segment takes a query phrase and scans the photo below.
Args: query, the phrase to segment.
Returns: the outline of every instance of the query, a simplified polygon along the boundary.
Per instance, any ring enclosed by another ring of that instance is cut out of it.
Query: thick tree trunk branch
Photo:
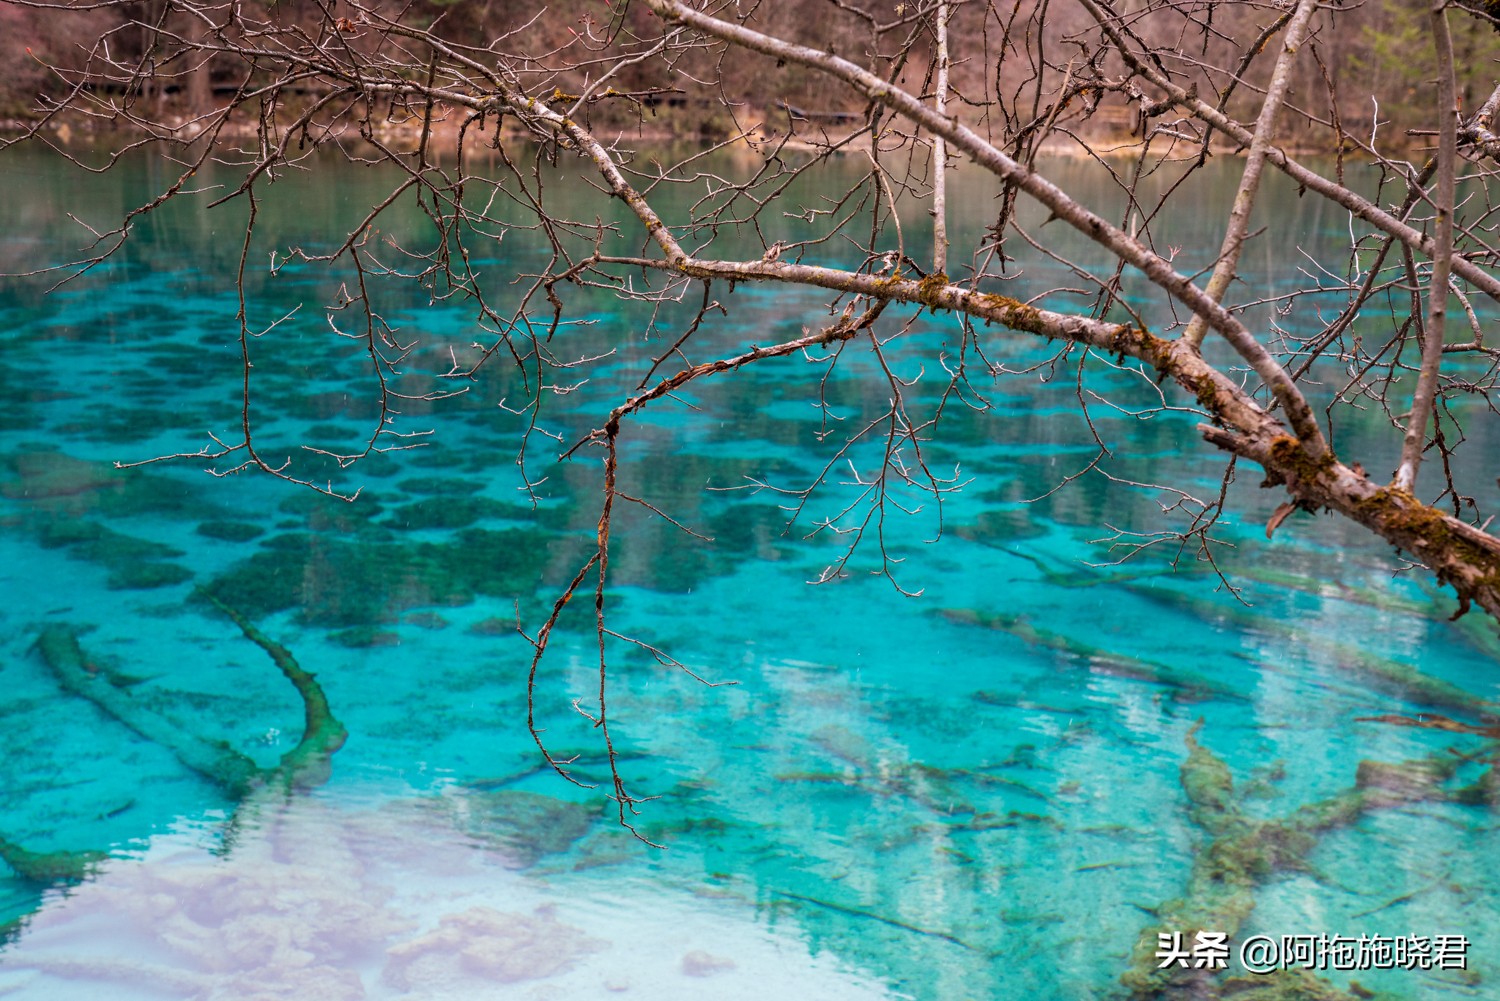
[[[1500,109],[1500,86],[1497,86],[1469,122],[1460,129],[1456,140],[1463,145],[1472,147],[1483,155],[1500,160],[1500,136],[1495,133],[1495,118]]]
[[[1500,619],[1500,540],[1399,490],[1382,488],[1363,474],[1331,457],[1310,458],[1289,430],[1238,384],[1221,374],[1184,341],[1163,339],[1135,327],[1050,311],[1004,297],[925,279],[893,278],[783,262],[732,262],[691,258],[672,264],[654,259],[618,258],[612,262],[705,279],[777,281],[954,311],[1048,339],[1070,341],[1142,361],[1189,392],[1218,423],[1199,428],[1209,443],[1260,464],[1267,474],[1267,486],[1283,485],[1298,505],[1309,510],[1330,509],[1364,526],[1421,561],[1443,582],[1454,586],[1464,609],[1473,601]],[[759,348],[731,361],[729,368],[844,337],[845,326],[839,326],[777,348]],[[701,374],[725,369],[709,365]]]

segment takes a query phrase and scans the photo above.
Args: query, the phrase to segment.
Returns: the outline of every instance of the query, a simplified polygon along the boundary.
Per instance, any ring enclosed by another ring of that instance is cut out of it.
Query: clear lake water
[[[1242,467],[1230,487],[1217,568],[1161,544],[1118,566],[1112,536],[1172,529],[1174,494],[1080,475],[1099,451],[1077,405],[1083,393],[1113,476],[1217,497],[1224,472],[1179,393],[1156,413],[1150,381],[1091,356],[1077,385],[1079,357],[999,329],[980,332],[989,358],[1030,374],[976,380],[988,410],[950,401],[924,455],[933,471],[968,484],[942,501],[897,492],[883,528],[898,592],[868,537],[837,580],[812,584],[843,553],[845,529],[864,516],[860,485],[882,460],[873,436],[839,457],[840,431],[880,417],[890,400],[871,353],[852,344],[835,367],[786,358],[710,378],[625,423],[620,484],[712,542],[688,535],[636,505],[618,505],[607,595],[611,628],[667,652],[715,688],[623,641],[608,647],[611,729],[648,846],[617,823],[600,734],[580,712],[598,709],[591,591],[565,614],[537,676],[537,721],[588,789],[549,770],[525,728],[528,640],[592,546],[600,499],[597,449],[558,463],[684,329],[696,302],[626,307],[596,288],[564,291],[570,319],[550,344],[561,358],[601,357],[576,392],[547,395],[525,455],[535,503],[516,464],[526,386],[499,358],[453,399],[399,401],[398,429],[434,433],[342,471],[300,445],[355,451],[379,419],[367,356],[332,331],[326,308],[350,276],[299,262],[270,274],[271,250],[327,251],[392,179],[330,163],[265,189],[246,287],[256,363],[252,405],[261,450],[358,497],[352,504],[248,472],[215,478],[194,461],[113,468],[238,435],[240,361],[232,284],[246,210],[196,197],[141,217],[120,252],[53,292],[46,277],[0,279],[0,673],[6,733],[0,768],[0,840],[33,852],[93,859],[82,880],[27,878],[0,865],[0,996],[25,1000],[243,998],[1127,998],[1127,976],[1214,849],[1187,786],[1213,784],[1234,821],[1247,908],[1231,941],[1258,935],[1467,936],[1466,969],[1326,970],[1331,984],[1413,1001],[1500,997],[1500,833],[1493,808],[1454,798],[1488,768],[1482,739],[1358,720],[1427,711],[1478,722],[1500,702],[1500,637],[1477,613],[1453,623],[1454,599],[1355,526],[1299,513],[1267,540],[1264,524],[1281,497]],[[303,707],[273,662],[194,590],[212,590],[313,671],[349,735],[325,782],[295,793],[232,795],[59,682],[38,639],[72,636],[91,676],[189,738],[272,765],[300,736]],[[171,182],[170,164],[138,157],[97,178],[14,149],[0,163],[0,272],[65,260],[96,229]],[[458,388],[436,377],[491,339],[461,299],[435,301],[418,282],[371,282],[378,311],[414,348],[402,391]],[[1345,260],[1349,220],[1275,186],[1246,266],[1271,290],[1292,287],[1312,259]],[[791,288],[715,289],[724,304],[687,349],[695,362],[792,336],[827,314],[822,297]],[[890,321],[887,354],[918,414],[936,408],[958,321],[910,312]],[[1365,762],[1442,789],[1289,835],[1300,808],[1383,785]],[[1161,220],[1161,240],[1208,258],[1235,181],[1231,161],[1204,170],[1201,217]],[[535,234],[519,231],[475,250],[496,291],[546,258]],[[1335,426],[1337,447],[1373,470],[1392,464],[1396,438],[1378,413]],[[1070,283],[1065,268],[1016,248],[1009,293],[1023,298]],[[956,244],[973,243],[993,210],[988,181],[962,176]],[[425,238],[415,206],[399,205],[381,224],[392,265]],[[1492,455],[1476,408],[1465,477],[1494,505]],[[1250,316],[1292,330],[1314,327],[1328,303],[1313,295]],[[551,190],[583,218],[618,210],[562,168]],[[799,206],[856,175],[853,163],[781,195]],[[1054,169],[1117,209],[1093,165],[1069,160]],[[826,483],[789,527],[788,494],[827,469]],[[1163,328],[1173,316],[1143,287],[1131,303]],[[1061,251],[1089,264],[1088,247],[1057,233]],[[234,177],[219,167],[193,181],[207,190]]]

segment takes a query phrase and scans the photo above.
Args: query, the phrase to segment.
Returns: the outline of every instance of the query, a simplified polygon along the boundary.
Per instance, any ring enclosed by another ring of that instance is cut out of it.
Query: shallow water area
[[[247,804],[227,846],[220,830],[200,823],[156,836],[129,858],[113,859],[85,884],[55,896],[32,923],[27,935],[0,960],[0,989],[69,1001],[100,996],[161,1000],[204,997],[398,998],[402,997],[527,998],[604,998],[626,994],[663,998],[790,996],[803,989],[819,997],[856,1001],[889,996],[878,984],[811,955],[795,936],[778,935],[727,902],[669,889],[648,880],[563,880],[523,875],[504,855],[484,851],[447,821],[456,803],[409,795],[331,804],[317,797]]]

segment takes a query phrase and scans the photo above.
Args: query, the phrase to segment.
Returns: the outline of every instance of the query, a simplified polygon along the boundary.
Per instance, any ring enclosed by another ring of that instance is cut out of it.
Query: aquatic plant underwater
[[[699,386],[683,405],[650,411],[629,430],[620,474],[629,488],[711,543],[642,510],[621,510],[611,555],[611,628],[637,639],[609,651],[618,765],[647,800],[632,821],[652,849],[616,822],[604,750],[588,717],[599,695],[588,609],[570,608],[539,668],[536,713],[554,754],[593,789],[568,785],[543,761],[525,728],[532,633],[594,540],[599,470],[589,455],[546,467],[532,505],[515,463],[514,375],[496,368],[458,399],[405,404],[402,421],[438,430],[423,448],[370,456],[352,472],[353,503],[261,477],[214,478],[184,463],[118,470],[113,463],[195,448],[204,433],[236,422],[233,298],[212,276],[236,252],[215,239],[215,220],[183,209],[159,217],[95,274],[43,296],[40,283],[7,280],[0,303],[0,473],[8,734],[3,783],[0,990],[25,998],[674,997],[1468,998],[1490,996],[1500,975],[1493,717],[1500,695],[1495,630],[1417,579],[1390,578],[1390,555],[1330,521],[1296,516],[1266,539],[1270,502],[1239,482],[1219,568],[1144,554],[1111,566],[1111,526],[1149,532],[1164,501],[1090,475],[1048,495],[1096,451],[1064,387],[1020,379],[997,382],[989,412],[951,411],[928,457],[973,482],[944,501],[940,541],[933,510],[886,527],[902,596],[859,555],[847,575],[810,588],[840,547],[810,519],[789,531],[785,496],[757,485],[805,482],[830,458],[805,371],[752,367]],[[322,331],[315,311],[266,333],[256,384],[267,446],[347,449],[376,415],[358,354]],[[1163,941],[1204,931],[1237,945],[1260,935],[1399,939],[1465,936],[1465,961],[1248,971],[1162,964]],[[1117,447],[1112,473],[1218,491],[1223,468],[1179,449],[1191,415],[1132,416],[1129,380],[1101,365],[1088,378],[1123,404],[1092,419]],[[129,193],[73,191],[33,160],[28,199],[4,202],[7,262],[62,238],[64,204],[106,215]],[[587,325],[565,331],[576,354],[617,353],[601,371],[629,382],[662,351],[641,317],[601,298]],[[413,371],[439,374],[474,338],[467,315],[396,284],[380,288],[386,318],[430,333]],[[817,297],[745,287],[712,333],[729,346],[803,324]],[[312,267],[288,266],[251,284],[262,322],[332,297],[338,283]],[[821,389],[832,410],[854,423],[886,402],[853,360]],[[594,385],[559,398],[548,424],[565,438],[587,434],[612,388]],[[348,177],[295,203],[334,215],[368,202],[362,180]],[[824,505],[833,512],[867,457],[853,452]],[[515,274],[535,249],[513,240],[493,268]],[[944,318],[929,317],[909,337],[940,342]],[[289,212],[270,232],[318,224]]]

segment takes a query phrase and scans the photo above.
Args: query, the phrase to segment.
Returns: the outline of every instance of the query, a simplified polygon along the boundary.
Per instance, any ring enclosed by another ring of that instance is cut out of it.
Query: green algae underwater
[[[990,413],[954,412],[930,452],[976,481],[945,501],[940,542],[926,513],[888,529],[908,599],[855,560],[847,577],[811,587],[840,544],[788,523],[784,498],[753,485],[806,483],[831,457],[814,399],[821,368],[749,366],[626,428],[621,481],[712,543],[637,510],[620,513],[611,560],[611,627],[648,645],[614,644],[609,692],[619,767],[643,802],[634,821],[650,848],[615,822],[606,752],[589,720],[599,685],[587,614],[563,619],[537,675],[537,722],[583,788],[560,780],[526,733],[528,640],[591,547],[598,514],[598,464],[531,455],[548,479],[528,498],[514,459],[523,420],[497,404],[519,392],[512,373],[486,370],[465,396],[401,415],[436,432],[424,448],[376,455],[347,473],[296,454],[359,495],[352,504],[249,474],[215,479],[188,462],[118,470],[113,463],[193,449],[238,421],[232,291],[216,277],[235,255],[219,238],[237,223],[180,206],[163,210],[96,274],[44,297],[35,281],[0,283],[0,566],[7,732],[0,814],[0,993],[22,998],[765,998],[1003,998],[1470,999],[1500,992],[1495,745],[1484,736],[1370,722],[1439,711],[1477,726],[1493,721],[1500,692],[1495,632],[1415,577],[1390,578],[1391,554],[1330,519],[1293,518],[1268,543],[1262,529],[1276,499],[1237,482],[1219,561],[1244,603],[1206,566],[1144,557],[1115,567],[1101,525],[1158,526],[1158,499],[1091,478],[1030,504],[1094,454],[1066,389],[1019,379],[996,383]],[[303,302],[309,314],[264,336],[258,396],[268,447],[348,450],[376,414],[360,359],[318,325],[338,277],[291,267],[251,279],[251,306],[268,322]],[[1160,968],[1159,935],[1467,937],[1465,968],[1249,971]],[[11,164],[30,195],[0,198],[7,264],[74,239],[65,211],[104,221],[146,194],[159,165],[131,158],[111,186],[81,186],[23,152]],[[604,299],[577,303],[593,322],[566,332],[580,357],[616,350],[594,386],[552,404],[551,428],[581,437],[674,336],[685,312],[648,316]],[[1121,474],[1215,492],[1223,467],[1196,444],[1189,415],[1094,414]],[[411,375],[437,374],[476,337],[464,308],[392,282],[377,287],[385,315],[427,336]],[[262,225],[285,245],[330,231],[384,194],[375,176],[313,180]],[[809,323],[818,298],[742,287],[703,338],[722,351]],[[885,405],[854,359],[822,387],[829,404],[854,425]],[[953,334],[950,318],[923,316],[891,356],[912,372]],[[1309,250],[1340,234],[1297,215],[1294,191],[1267,195]],[[513,275],[538,248],[515,236],[485,266]],[[994,334],[1017,365],[1044,357],[1027,340]],[[1129,385],[1105,365],[1089,385],[1128,400]],[[677,657],[712,688],[652,654]]]

